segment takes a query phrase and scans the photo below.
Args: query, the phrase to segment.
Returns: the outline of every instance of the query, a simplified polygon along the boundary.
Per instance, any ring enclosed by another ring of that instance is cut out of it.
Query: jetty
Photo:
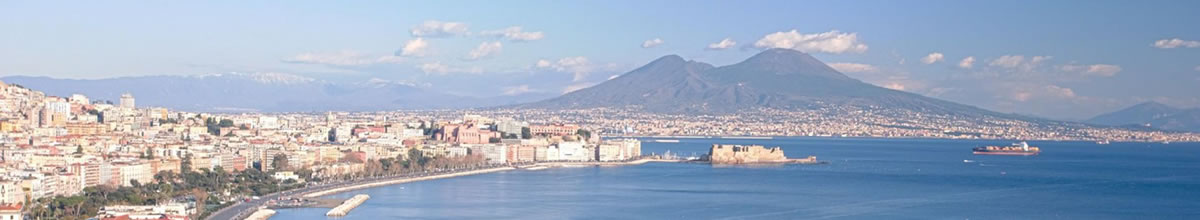
[[[326,216],[336,217],[345,216],[352,210],[366,201],[371,196],[364,194],[359,194],[345,201],[340,205],[332,209],[326,213]]]
[[[269,209],[259,209],[244,219],[247,220],[266,220],[268,219],[275,214],[276,214],[276,211]]]

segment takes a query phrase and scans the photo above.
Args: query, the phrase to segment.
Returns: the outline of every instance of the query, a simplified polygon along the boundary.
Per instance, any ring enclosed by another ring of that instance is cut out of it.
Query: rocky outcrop
[[[780,147],[767,148],[760,145],[752,145],[748,146],[738,145],[724,145],[714,144],[710,150],[708,156],[708,160],[714,164],[737,164],[760,163],[784,163],[790,161],[784,154]]]

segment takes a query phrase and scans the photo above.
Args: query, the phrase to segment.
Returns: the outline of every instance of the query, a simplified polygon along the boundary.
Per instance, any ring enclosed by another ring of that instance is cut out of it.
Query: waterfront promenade
[[[517,169],[518,165],[499,165],[472,169],[449,170],[424,173],[371,177],[358,180],[318,185],[264,195],[257,199],[244,202],[240,202],[217,211],[204,220],[239,220],[244,219],[271,201],[285,197],[294,197],[298,196],[308,198],[319,197],[344,192],[374,187],[413,182],[480,174],[512,170]],[[637,165],[652,162],[687,162],[683,160],[678,160],[651,158],[644,158],[626,161],[560,161],[529,163],[519,166],[523,167],[600,166]]]
[[[401,183],[478,174],[516,169],[510,166],[491,166],[472,169],[457,169],[406,174],[371,177],[356,180],[317,185],[312,185],[307,187],[263,195],[258,199],[242,201],[216,211],[203,220],[240,220],[244,219],[271,201],[281,198],[298,196],[313,197],[317,196],[306,196],[315,193],[323,195],[357,189]]]

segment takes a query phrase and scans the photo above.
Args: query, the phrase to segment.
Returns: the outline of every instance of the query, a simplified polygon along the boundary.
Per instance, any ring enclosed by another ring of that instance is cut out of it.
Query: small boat
[[[976,161],[970,160],[965,160],[964,158],[963,162],[966,163],[973,163]]]
[[[1101,141],[1097,141],[1096,143],[1101,145],[1105,145],[1110,144],[1109,140],[1099,140]]]
[[[671,139],[657,139],[653,141],[659,143],[677,143],[681,142],[679,140]]]

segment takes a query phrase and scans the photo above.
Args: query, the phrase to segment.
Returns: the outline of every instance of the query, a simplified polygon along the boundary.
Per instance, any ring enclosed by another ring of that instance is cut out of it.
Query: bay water
[[[643,154],[671,152],[681,156],[702,155],[713,144],[753,144],[781,147],[789,158],[815,156],[829,164],[813,165],[719,166],[695,163],[649,163],[641,165],[520,170],[394,185],[336,194],[330,198],[348,198],[357,194],[369,194],[371,198],[342,219],[749,219],[1200,219],[1200,143],[1113,143],[1029,141],[1043,150],[1038,156],[1001,156],[973,155],[970,148],[987,145],[1008,145],[1012,141],[980,140],[883,139],[851,138],[777,138],[768,140],[715,139],[679,139],[680,143],[659,143],[643,138]],[[326,219],[327,208],[280,209],[271,219]]]

